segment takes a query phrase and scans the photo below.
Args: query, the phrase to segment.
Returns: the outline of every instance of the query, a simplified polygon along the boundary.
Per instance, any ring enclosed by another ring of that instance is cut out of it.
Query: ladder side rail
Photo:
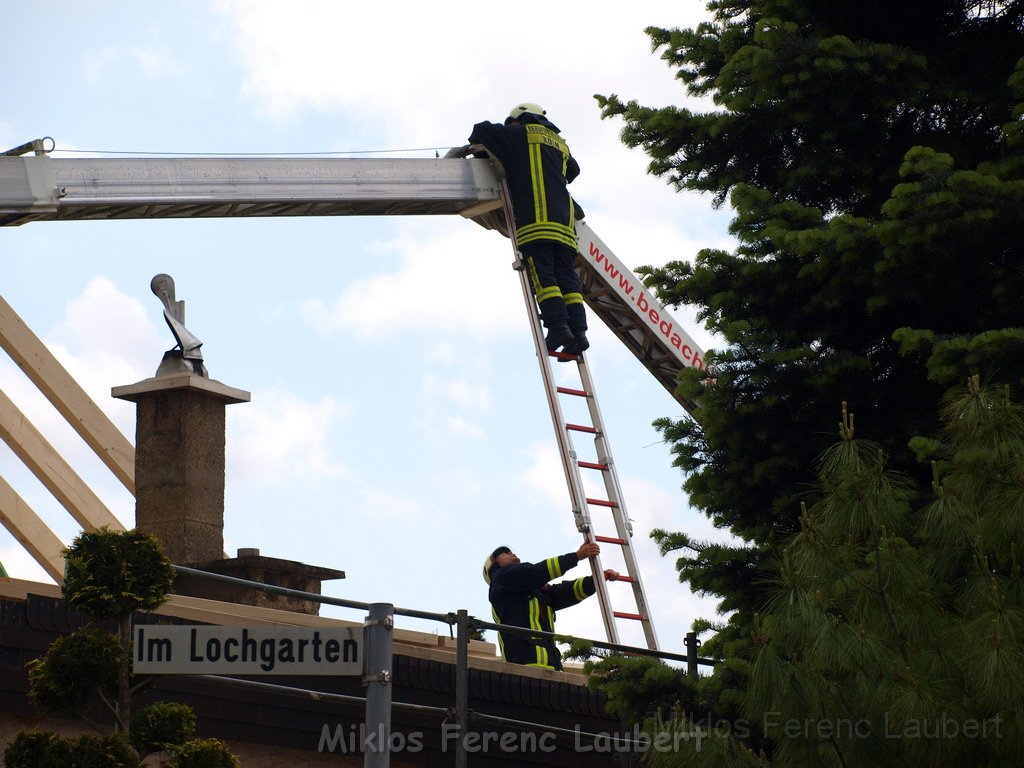
[[[543,333],[536,309],[532,288],[525,263],[519,264],[520,282],[531,328],[546,395],[559,449],[560,456],[578,527],[588,543],[595,543],[593,526],[590,520],[582,480],[576,462],[576,453],[572,445],[558,399],[557,390]],[[589,559],[603,622],[609,642],[618,643],[618,633],[599,555]],[[511,206],[511,200],[506,180],[500,179],[501,198],[508,227],[508,233],[518,260],[523,261],[515,240],[514,216]]]
[[[643,617],[642,624],[648,647],[653,650],[659,650],[658,642],[652,616],[632,543],[633,532],[621,487],[607,432],[598,401],[596,390],[587,364],[581,359],[579,366],[583,388],[591,395],[586,398],[592,424],[599,430],[595,436],[595,446],[599,462],[608,468],[601,473],[609,500],[616,504],[611,509],[612,515],[619,538],[627,543],[621,547],[628,574],[633,580],[631,584],[638,613]]]

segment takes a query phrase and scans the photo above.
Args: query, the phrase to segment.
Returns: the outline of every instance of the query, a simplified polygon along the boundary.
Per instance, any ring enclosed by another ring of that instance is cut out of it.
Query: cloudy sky
[[[110,398],[110,388],[150,377],[172,342],[148,283],[160,271],[173,275],[212,378],[252,393],[252,403],[229,407],[225,548],[258,547],[266,555],[344,569],[349,578],[324,585],[328,594],[438,612],[465,608],[481,618],[490,615],[479,567],[485,553],[504,543],[531,561],[574,550],[578,545],[508,241],[458,217],[361,218],[44,222],[0,230],[0,292],[129,437],[135,436],[133,406]],[[7,76],[0,102],[0,144],[4,149],[41,136],[54,137],[60,158],[97,150],[126,153],[358,153],[362,157],[427,157],[464,143],[474,121],[501,119],[518,100],[538,101],[558,124],[583,168],[573,190],[595,231],[629,267],[691,257],[702,247],[726,246],[727,211],[714,211],[707,197],[679,194],[646,172],[646,157],[619,142],[620,121],[601,121],[593,94],[615,94],[651,105],[684,104],[687,94],[649,45],[644,26],[691,26],[705,16],[700,2],[621,2],[591,13],[581,4],[546,5],[542,16],[487,11],[456,3],[222,2],[58,2],[6,6],[0,64]],[[679,417],[682,409],[597,320],[589,358],[635,531],[637,552],[663,647],[677,650],[694,617],[713,615],[714,602],[689,593],[646,537],[655,526],[721,538],[703,517],[689,508],[669,450],[650,423],[661,416]],[[6,357],[0,354],[0,385],[73,464],[121,520],[132,525],[134,502]],[[73,520],[0,443],[0,472],[66,543],[77,533]],[[46,579],[13,538],[0,528],[0,560],[15,577]],[[559,630],[597,637],[602,633],[596,602],[560,614]],[[700,344],[714,345],[686,307],[675,317]],[[622,633],[626,642],[643,642],[639,631]]]

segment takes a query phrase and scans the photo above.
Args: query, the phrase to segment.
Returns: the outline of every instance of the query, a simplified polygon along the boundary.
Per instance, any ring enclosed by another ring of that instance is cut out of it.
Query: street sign
[[[339,676],[361,676],[363,672],[362,628],[324,627],[319,628],[191,626],[169,625],[141,625],[136,627],[133,655],[133,669],[136,674],[330,675]]]

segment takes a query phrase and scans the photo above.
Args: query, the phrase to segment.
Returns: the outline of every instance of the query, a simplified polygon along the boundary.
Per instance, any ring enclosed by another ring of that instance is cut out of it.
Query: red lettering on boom
[[[699,351],[684,343],[679,333],[674,333],[674,324],[662,318],[656,307],[652,307],[645,294],[641,291],[634,300],[638,310],[663,334],[672,346],[679,350],[685,360],[689,361],[691,366],[704,369],[705,365]],[[635,287],[627,277],[621,274],[619,270],[592,240],[589,245],[589,252],[596,262],[603,265],[604,270],[612,280],[618,279],[619,285],[626,296],[632,296]]]
[[[632,295],[634,287],[628,277],[622,275],[620,271],[596,245],[592,240],[589,246],[590,254],[598,264],[602,264],[604,270],[612,280],[618,280],[620,289],[628,296]]]

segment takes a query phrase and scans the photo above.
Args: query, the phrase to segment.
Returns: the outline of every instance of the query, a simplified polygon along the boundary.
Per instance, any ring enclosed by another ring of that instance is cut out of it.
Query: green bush
[[[43,655],[28,664],[28,673],[31,686],[30,696],[40,710],[75,716],[87,714],[101,695],[112,701],[116,695],[118,673],[126,652],[114,635],[88,625],[54,641]]]
[[[216,739],[197,739],[188,742],[176,750],[176,753],[166,765],[166,768],[240,768],[240,763],[237,758],[232,755],[224,743]]]
[[[141,759],[122,734],[116,733],[103,736],[84,735],[70,741],[73,768],[140,768]]]
[[[69,606],[98,619],[117,619],[117,635],[88,625],[56,640],[43,655],[28,665],[31,698],[40,710],[84,718],[101,701],[114,713],[118,732],[107,736],[84,736],[64,741],[51,732],[20,732],[3,752],[6,768],[140,768],[141,756],[164,750],[173,752],[168,768],[241,768],[238,761],[219,740],[188,740],[195,730],[196,716],[187,705],[155,702],[131,717],[131,697],[138,689],[131,677],[131,616],[134,611],[152,611],[164,603],[174,583],[174,571],[156,538],[137,531],[115,532],[105,528],[81,534],[65,552],[66,567],[63,594]]]
[[[174,571],[158,540],[152,536],[135,530],[119,532],[104,527],[95,531],[81,533],[65,552],[65,575],[63,593],[69,605],[76,610],[98,618],[117,618],[129,615],[136,610],[152,611],[163,604],[173,585]]]
[[[22,731],[17,734],[3,752],[4,762],[7,768],[72,768],[71,753],[70,746],[55,733],[46,731]]]
[[[196,716],[192,709],[184,704],[164,702],[156,702],[145,707],[132,718],[130,730],[131,743],[142,756],[182,745],[193,735],[196,725]]]

